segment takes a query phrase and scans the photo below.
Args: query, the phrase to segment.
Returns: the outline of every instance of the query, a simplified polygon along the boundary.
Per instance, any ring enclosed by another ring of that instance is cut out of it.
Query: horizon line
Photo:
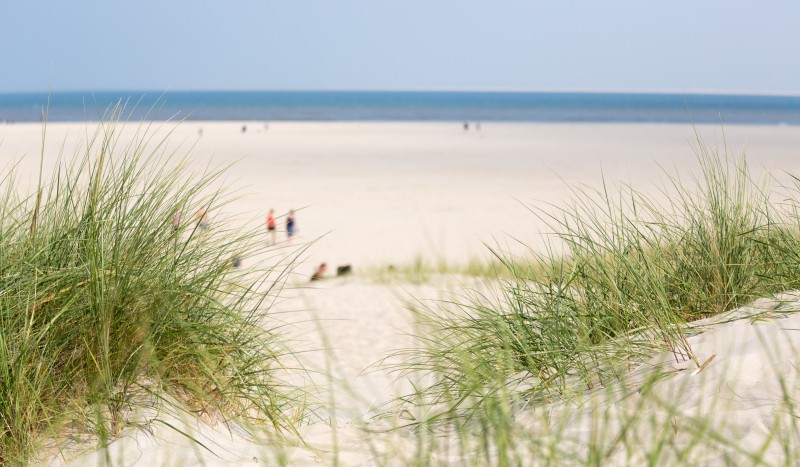
[[[151,89],[121,89],[110,88],[97,90],[81,89],[62,89],[14,91],[4,91],[0,90],[0,94],[12,95],[17,94],[89,93],[129,93],[162,94],[194,92],[202,93],[221,92],[241,93],[256,92],[343,92],[359,92],[430,93],[502,93],[581,94],[616,94],[639,95],[643,94],[684,95],[710,95],[800,97],[800,91],[735,90],[715,89],[626,89],[622,90],[606,88],[280,88],[254,89],[196,88],[155,90]]]

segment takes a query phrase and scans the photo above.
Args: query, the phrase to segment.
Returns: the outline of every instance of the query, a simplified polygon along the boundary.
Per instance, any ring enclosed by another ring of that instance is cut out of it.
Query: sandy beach
[[[562,203],[572,188],[584,183],[599,189],[603,176],[607,181],[628,183],[647,191],[662,178],[663,169],[688,174],[698,167],[691,145],[696,143],[693,127],[684,125],[622,124],[518,124],[484,123],[480,130],[464,131],[459,123],[343,123],[184,122],[174,128],[169,140],[178,157],[191,151],[194,170],[231,165],[224,182],[241,196],[222,213],[211,212],[212,220],[231,213],[241,217],[242,226],[258,227],[271,207],[279,217],[296,208],[299,242],[314,242],[306,257],[313,263],[351,264],[358,268],[410,262],[417,256],[433,262],[461,263],[487,255],[483,242],[519,251],[518,241],[535,246],[544,227],[527,207]],[[732,156],[746,151],[751,167],[795,172],[799,166],[800,128],[792,126],[702,126],[696,127],[706,143],[723,150],[726,143]],[[22,174],[34,172],[38,166],[42,129],[40,124],[0,125],[0,153],[6,165],[19,160]],[[48,124],[45,153],[50,160],[62,150],[68,156],[88,129],[83,123]],[[162,135],[175,124],[155,124]],[[297,270],[312,274],[313,265]]]
[[[415,327],[407,304],[413,300],[436,299],[463,286],[466,278],[438,277],[421,285],[380,281],[370,270],[411,264],[419,258],[427,262],[457,265],[489,257],[487,243],[517,254],[538,246],[547,227],[528,208],[561,203],[576,186],[602,187],[603,178],[657,193],[654,186],[663,179],[662,168],[686,176],[698,168],[692,147],[697,129],[706,143],[736,155],[745,150],[752,168],[800,174],[800,126],[727,126],[704,126],[640,124],[483,124],[479,130],[464,131],[459,123],[434,123],[181,122],[169,138],[178,155],[191,149],[191,169],[201,171],[209,165],[231,165],[224,183],[241,195],[221,212],[210,211],[211,222],[232,215],[240,227],[263,228],[266,212],[273,207],[278,217],[279,255],[300,255],[283,297],[270,312],[283,323],[305,366],[318,372],[295,380],[324,387],[321,398],[335,397],[337,410],[303,428],[309,447],[287,447],[289,465],[330,465],[337,444],[342,465],[373,465],[376,459],[403,466],[408,459],[393,456],[414,442],[395,435],[372,438],[378,449],[358,427],[379,413],[383,405],[409,388],[384,371],[365,372],[370,365],[394,350],[408,346]],[[177,462],[231,465],[270,463],[268,450],[220,427],[204,428],[190,420],[183,422],[217,444],[218,457],[210,457],[180,436],[159,427],[152,435],[134,430],[110,446],[111,457],[139,465]],[[42,127],[38,124],[0,125],[0,160],[6,167],[17,161],[22,178],[31,177],[39,163]],[[60,150],[69,155],[85,131],[85,124],[49,123],[44,151],[45,166],[51,167]],[[727,339],[711,333],[695,337],[703,354],[745,355],[756,350],[760,340],[747,334],[750,344],[734,348],[723,346]],[[353,276],[307,284],[318,263],[353,266]],[[49,464],[103,464],[105,453],[93,452],[74,458],[51,457]],[[298,235],[289,246],[283,231],[285,213],[297,209]],[[765,370],[763,375],[743,381],[749,391],[776,377]],[[756,361],[737,366],[747,373],[763,363]],[[758,444],[756,431],[746,431],[747,443]],[[787,320],[773,327],[787,333],[792,329]],[[245,269],[265,259],[244,258]],[[776,387],[768,386],[769,399],[779,398]],[[687,410],[700,404],[687,396]],[[732,411],[762,410],[738,405]],[[763,417],[770,409],[745,413]],[[715,370],[706,372],[706,379],[723,373]],[[751,331],[736,326],[737,337]],[[736,393],[736,387],[726,386],[725,392]]]

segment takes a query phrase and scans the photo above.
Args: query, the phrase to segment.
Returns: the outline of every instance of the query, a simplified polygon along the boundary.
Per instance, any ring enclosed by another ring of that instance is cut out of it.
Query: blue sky
[[[206,1],[202,0],[78,1],[6,1],[0,8],[0,92],[56,90],[252,90],[313,89],[592,90],[783,92],[800,94],[800,1],[677,0],[543,1],[406,0],[399,2],[360,0]]]

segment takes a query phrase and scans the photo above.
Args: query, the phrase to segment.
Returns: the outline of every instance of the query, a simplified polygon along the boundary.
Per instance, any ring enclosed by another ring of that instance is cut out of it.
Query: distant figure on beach
[[[177,247],[180,231],[182,214],[180,210],[174,210],[171,220],[172,228],[172,239]]]
[[[295,221],[294,210],[290,210],[287,216],[286,221],[286,229],[288,241],[290,242],[295,233],[296,228]]]
[[[468,131],[469,129],[469,123],[465,121],[463,124],[463,127],[464,131]]]
[[[204,232],[208,230],[210,226],[210,218],[207,212],[207,209],[199,209],[195,216],[195,220],[197,221],[197,226],[200,231]]]
[[[247,126],[245,125],[243,125],[241,129],[242,134],[243,133],[246,133],[247,129]]]
[[[316,272],[312,275],[310,280],[312,281],[316,281],[322,279],[327,270],[327,266],[326,263],[321,263]]]
[[[476,131],[480,131],[481,127],[481,126],[480,122],[476,122],[475,125],[475,127]]]
[[[266,121],[264,124],[263,130],[266,131],[268,130],[269,125]]]
[[[266,224],[268,233],[270,238],[268,243],[271,245],[276,245],[276,222],[274,216],[274,209],[270,209],[266,219]]]
[[[232,257],[232,267],[235,269],[241,267],[242,263],[242,259],[241,258],[238,254],[234,254]]]
[[[203,129],[204,128],[200,127],[198,129],[198,136],[201,137],[203,136]]]

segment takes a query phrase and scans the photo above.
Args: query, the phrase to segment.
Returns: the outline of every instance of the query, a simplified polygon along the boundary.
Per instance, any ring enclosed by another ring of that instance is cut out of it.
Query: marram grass
[[[146,127],[133,128],[117,122],[114,115],[87,138],[73,157],[60,160],[52,174],[40,174],[38,185],[26,196],[12,171],[5,171],[0,192],[0,464],[22,463],[36,455],[42,440],[66,429],[95,433],[101,445],[119,435],[126,425],[126,415],[139,404],[171,404],[196,416],[234,420],[278,432],[293,431],[293,418],[303,410],[277,376],[284,351],[276,334],[261,327],[264,296],[255,290],[263,274],[247,283],[230,269],[232,252],[252,251],[253,235],[217,228],[205,232],[192,217],[200,209],[218,210],[227,200],[216,188],[220,171],[192,176],[167,148],[169,135],[161,137]],[[172,227],[175,212],[183,213],[179,228]]]
[[[687,181],[671,175],[662,190],[653,196],[628,187],[576,188],[564,207],[533,212],[551,227],[549,246],[544,252],[530,252],[534,260],[522,262],[496,251],[507,272],[493,275],[486,285],[435,305],[417,304],[413,308],[419,319],[418,346],[393,356],[402,362],[393,366],[403,377],[420,378],[415,392],[398,401],[416,414],[416,432],[458,439],[459,451],[470,460],[488,464],[599,465],[621,450],[643,456],[651,462],[687,459],[698,444],[713,445],[714,452],[731,452],[731,458],[759,462],[762,454],[736,451],[736,441],[705,430],[711,420],[692,420],[691,428],[696,434],[689,446],[665,446],[657,436],[635,439],[636,427],[648,426],[646,432],[659,433],[677,409],[662,401],[659,417],[635,410],[617,420],[625,426],[616,434],[601,418],[593,417],[592,435],[612,438],[596,444],[571,446],[556,429],[568,422],[549,418],[546,431],[521,431],[514,418],[524,410],[579,400],[588,390],[623,387],[630,372],[659,351],[669,350],[676,359],[701,369],[707,356],[696,356],[686,338],[686,323],[745,305],[753,299],[800,286],[800,197],[796,177],[787,187],[768,177],[756,179],[744,159],[711,149],[698,140],[697,151],[700,171]],[[798,437],[775,432],[770,438],[785,438],[787,451],[796,452]],[[798,428],[792,418],[784,416],[794,431]],[[428,449],[421,457],[435,453]]]

